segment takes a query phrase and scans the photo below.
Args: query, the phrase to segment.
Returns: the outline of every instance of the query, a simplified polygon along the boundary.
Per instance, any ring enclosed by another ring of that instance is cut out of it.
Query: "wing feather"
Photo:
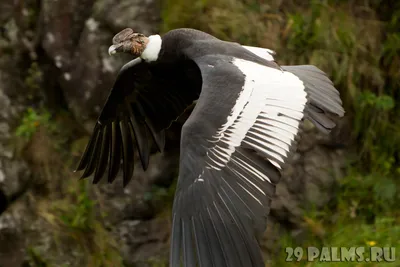
[[[97,183],[103,176],[106,170],[108,164],[109,148],[110,148],[109,144],[110,126],[106,126],[103,131],[102,134],[102,141],[99,158],[96,169],[95,174],[93,179],[93,183]]]
[[[129,182],[132,176],[134,169],[134,163],[133,159],[134,159],[133,145],[130,126],[128,120],[128,118],[124,117],[120,122],[120,128],[122,139],[122,152],[123,174],[123,185],[126,186]]]
[[[120,169],[120,164],[122,156],[121,149],[121,139],[122,141],[121,133],[118,121],[113,121],[111,124],[111,130],[110,151],[110,159],[109,161],[110,163],[108,175],[108,182],[111,183],[114,181]]]
[[[88,144],[78,165],[77,171],[84,170],[82,178],[88,177],[95,172],[93,183],[99,183],[108,167],[108,182],[113,182],[118,174],[121,167],[123,172],[123,184],[125,185],[131,180],[134,169],[134,146],[136,147],[144,170],[148,168],[151,148],[150,138],[154,141],[159,151],[163,151],[165,144],[165,129],[169,127],[173,121],[177,119],[193,101],[197,99],[201,88],[196,85],[197,78],[186,77],[185,72],[190,71],[191,75],[201,75],[197,72],[197,67],[193,63],[185,64],[182,68],[174,69],[169,66],[150,65],[142,62],[140,57],[126,64],[122,67],[95,126]]]
[[[127,108],[129,116],[129,125],[134,135],[140,158],[142,165],[143,170],[147,170],[149,162],[150,154],[149,140],[147,132],[147,127],[144,120],[139,118],[136,114],[141,114],[138,112],[134,112],[132,111],[132,107],[128,104],[127,103]]]
[[[203,78],[202,92],[195,108],[182,129],[180,170],[178,184],[173,209],[173,228],[170,267],[181,266],[181,256],[185,267],[198,265],[202,267],[216,266],[259,267],[264,266],[263,259],[258,241],[265,229],[270,207],[270,202],[275,193],[275,186],[280,180],[280,172],[294,150],[301,123],[309,109],[310,101],[323,97],[323,93],[316,94],[310,100],[306,89],[310,82],[305,82],[293,73],[273,67],[270,63],[253,62],[222,55],[211,55],[193,59],[199,65]],[[318,104],[338,108],[339,101],[330,99],[331,94]],[[192,227],[188,227],[187,217],[193,221]],[[313,76],[323,75],[314,70]]]
[[[90,142],[90,145],[87,151],[87,155],[85,152],[84,156],[89,158],[86,159],[85,157],[84,161],[87,161],[86,169],[85,170],[81,177],[81,179],[82,179],[89,176],[95,171],[97,159],[97,156],[96,156],[99,152],[101,145],[102,133],[102,129],[97,129],[99,130],[95,131],[94,137],[92,137],[94,140]]]
[[[93,149],[94,151],[96,140],[97,142],[97,137],[98,131],[100,127],[99,125],[96,125],[93,131],[93,133],[89,140],[89,142],[87,145],[76,170],[77,171],[83,170],[89,163],[91,158],[93,154]]]

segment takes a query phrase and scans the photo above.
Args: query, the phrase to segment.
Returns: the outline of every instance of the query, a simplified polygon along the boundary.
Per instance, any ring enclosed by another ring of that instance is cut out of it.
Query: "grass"
[[[77,151],[67,151],[77,149],[73,146],[69,147],[68,140],[73,135],[66,129],[70,128],[63,123],[70,120],[62,117],[66,114],[51,114],[43,108],[35,109],[29,108],[22,117],[20,125],[16,129],[16,136],[23,141],[24,145],[22,149],[27,157],[35,159],[31,164],[34,171],[32,201],[37,202],[34,206],[39,217],[45,220],[53,236],[51,243],[51,253],[40,248],[32,247],[28,248],[29,256],[29,262],[31,266],[44,266],[48,267],[59,266],[58,257],[62,257],[64,253],[74,255],[74,263],[79,263],[83,266],[122,266],[122,259],[116,242],[105,226],[106,215],[102,212],[96,196],[96,188],[91,186],[88,180],[78,180],[77,176],[73,174],[71,164],[72,160],[71,155]]]
[[[371,257],[369,249],[374,246],[379,247],[394,247],[398,251],[400,248],[400,228],[397,219],[389,217],[379,217],[374,224],[368,224],[358,219],[339,221],[327,231],[327,235],[322,240],[312,236],[302,244],[294,243],[290,237],[283,238],[282,243],[283,248],[281,254],[274,258],[272,266],[310,266],[308,267],[330,266],[396,266],[395,262],[389,261],[370,263],[353,261],[349,262],[324,262],[322,256],[322,247],[343,247],[347,248],[354,247],[363,247],[365,251],[364,257],[367,258]],[[285,252],[285,247],[290,247],[294,249],[298,246],[304,253],[297,262],[299,254],[295,254],[290,256],[291,262],[287,261],[289,254]],[[311,261],[307,261],[307,247],[317,247],[321,254]],[[388,260],[392,259],[391,255],[388,255]]]
[[[102,211],[97,198],[98,194],[96,192],[97,188],[92,187],[89,180],[78,180],[76,176],[71,171],[70,165],[64,162],[63,166],[59,166],[67,176],[60,179],[67,181],[62,184],[62,192],[59,197],[44,205],[47,207],[42,211],[41,215],[45,217],[52,226],[54,230],[55,239],[60,240],[59,245],[63,246],[66,244],[73,247],[73,251],[80,251],[82,265],[95,267],[100,266],[122,266],[122,258],[119,251],[118,246],[113,236],[105,227],[104,223],[107,215]]]
[[[104,227],[103,221],[105,220],[104,214],[97,215],[100,206],[95,206],[96,202],[90,194],[89,189],[90,183],[87,181],[79,181],[71,182],[67,191],[66,197],[53,203],[50,210],[57,217],[56,224],[68,238],[72,238],[79,248],[79,250],[84,252],[86,261],[86,266],[122,266],[122,259],[119,253],[118,247],[115,241],[109,232]]]
[[[48,261],[44,259],[42,255],[40,255],[38,251],[35,248],[31,247],[29,248],[28,249],[28,253],[29,259],[28,257],[29,266],[36,267],[49,267]]]
[[[122,266],[122,258],[119,252],[118,245],[110,233],[105,228],[103,222],[105,218],[103,214],[97,215],[99,207],[95,205],[96,203],[90,195],[88,190],[89,186],[87,182],[72,180],[69,184],[64,198],[55,199],[50,202],[46,200],[42,200],[38,213],[43,218],[47,221],[53,233],[55,243],[58,253],[66,252],[74,255],[74,264],[78,263],[83,266]],[[48,260],[48,266],[57,266],[55,258]],[[52,252],[57,256],[57,252]]]

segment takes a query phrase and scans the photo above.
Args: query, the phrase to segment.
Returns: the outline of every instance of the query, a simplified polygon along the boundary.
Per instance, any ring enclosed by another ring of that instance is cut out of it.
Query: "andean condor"
[[[330,118],[344,114],[339,93],[324,72],[312,65],[290,66],[280,66],[273,59],[271,50],[246,46],[221,40],[206,33],[192,29],[178,29],[170,31],[163,36],[153,35],[147,37],[128,28],[115,35],[108,54],[127,53],[134,55],[134,59],[122,67],[97,122],[77,170],[84,170],[83,178],[94,173],[93,183],[99,182],[107,170],[107,180],[112,183],[122,165],[124,186],[132,178],[134,163],[134,147],[137,148],[143,168],[147,169],[149,162],[150,146],[148,142],[150,135],[161,152],[164,148],[165,138],[164,131],[197,99],[195,107],[182,128],[179,177],[174,202],[170,262],[170,266],[259,267],[264,266],[263,259],[258,240],[266,228],[266,221],[281,171],[291,153],[295,148],[301,122],[306,118],[324,132],[328,132],[336,125]]]

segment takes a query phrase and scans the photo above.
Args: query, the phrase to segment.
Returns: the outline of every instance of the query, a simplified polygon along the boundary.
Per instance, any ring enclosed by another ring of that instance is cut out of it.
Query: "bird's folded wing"
[[[307,99],[304,84],[298,77],[291,73],[245,60],[213,55],[194,59],[202,71],[203,83],[202,92],[195,108],[182,129],[181,153],[179,179],[173,209],[173,223],[170,267],[185,266],[245,267],[254,266],[259,267],[264,266],[261,251],[257,238],[264,232],[271,199],[275,191],[275,186],[280,178],[280,171],[293,148],[299,129],[299,124],[303,117]]]
[[[91,137],[79,164],[77,170],[85,170],[82,177],[87,177],[95,173],[93,182],[97,184],[108,168],[108,181],[112,182],[118,173],[122,163],[124,186],[128,183],[132,176],[134,163],[134,149],[136,145],[144,170],[148,166],[150,151],[149,138],[152,137],[160,151],[163,149],[165,141],[164,130],[169,127],[172,121],[177,119],[194,100],[198,98],[198,92],[187,90],[179,79],[166,79],[161,72],[151,68],[148,64],[142,63],[140,58],[136,58],[122,67],[95,126]]]

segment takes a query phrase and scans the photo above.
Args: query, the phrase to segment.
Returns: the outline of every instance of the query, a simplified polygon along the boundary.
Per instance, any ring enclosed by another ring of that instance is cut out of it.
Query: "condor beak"
[[[117,49],[121,46],[119,45],[111,45],[108,50],[109,55],[111,56],[117,53]]]

